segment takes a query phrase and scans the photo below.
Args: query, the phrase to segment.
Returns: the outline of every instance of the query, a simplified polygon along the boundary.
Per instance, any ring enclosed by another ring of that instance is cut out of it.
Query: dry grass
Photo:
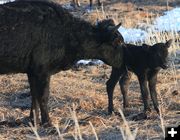
[[[178,55],[180,41],[178,37],[177,33],[155,33],[157,34],[152,33],[146,41],[148,44],[152,44],[156,42],[163,41],[170,38],[176,39],[170,51],[171,52],[170,59],[172,64],[170,69],[162,70],[158,76],[158,83],[157,88],[159,92],[158,97],[161,109],[161,114],[159,117],[154,110],[149,115],[148,120],[132,121],[132,117],[143,111],[143,106],[140,94],[139,86],[135,75],[132,79],[129,92],[130,108],[123,110],[122,105],[122,96],[118,86],[115,87],[114,102],[115,111],[119,112],[119,109],[122,109],[121,115],[107,115],[107,99],[105,83],[109,76],[111,69],[108,65],[98,66],[89,66],[75,70],[69,70],[58,73],[51,78],[51,94],[49,102],[50,114],[54,127],[50,127],[46,128],[40,127],[35,128],[25,123],[25,119],[29,114],[31,99],[29,91],[29,87],[26,75],[22,74],[10,75],[0,75],[0,139],[41,139],[45,140],[68,139],[101,139],[105,140],[134,139],[162,139],[164,136],[164,127],[173,124],[178,125],[180,121],[180,101],[179,97],[180,87],[180,52]],[[96,11],[89,14],[82,14],[82,11],[71,11],[78,16],[82,16],[88,20],[94,21],[97,16],[104,18],[106,13],[107,17],[113,17],[119,21],[123,21],[126,27],[135,27],[139,26],[138,23],[152,23],[153,18],[167,9],[166,5],[161,6],[157,5],[150,6],[141,4],[141,6],[135,5],[135,6],[130,3],[112,3],[111,7],[105,4],[104,8],[105,14],[100,10],[98,16]],[[137,10],[135,9],[141,7],[146,10],[143,11]],[[61,0],[60,3],[64,3],[66,0]],[[82,4],[86,4],[88,2],[83,1]],[[163,1],[157,0],[157,3]]]

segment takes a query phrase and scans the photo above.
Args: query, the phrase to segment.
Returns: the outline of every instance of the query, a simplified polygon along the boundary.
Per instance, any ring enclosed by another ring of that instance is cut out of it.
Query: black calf
[[[165,69],[167,68],[167,64],[168,48],[170,47],[172,40],[170,40],[165,43],[158,43],[152,46],[147,46],[149,45],[144,44],[141,46],[137,46],[129,44],[126,44],[126,46],[123,51],[124,53],[124,63],[122,67],[117,69],[118,68],[112,68],[112,70],[110,78],[107,82],[107,90],[109,103],[108,110],[110,114],[112,113],[113,109],[113,92],[116,84],[119,80],[119,83],[123,97],[123,104],[124,108],[129,106],[129,103],[127,98],[128,88],[131,77],[131,72],[133,72],[137,75],[140,86],[142,98],[143,99],[144,107],[145,112],[150,109],[148,98],[149,98],[149,92],[155,109],[159,114],[159,112],[156,87],[157,79],[157,75],[160,69],[161,68]]]

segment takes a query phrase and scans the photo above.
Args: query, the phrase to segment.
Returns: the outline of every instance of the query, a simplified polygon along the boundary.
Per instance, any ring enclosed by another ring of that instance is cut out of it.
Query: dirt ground
[[[127,130],[127,126],[125,125],[122,117],[116,114],[108,115],[107,106],[106,82],[111,71],[111,67],[104,64],[100,66],[85,66],[65,71],[60,72],[52,76],[51,81],[51,93],[49,103],[49,110],[51,119],[54,125],[58,126],[59,134],[55,127],[40,127],[36,130],[34,130],[26,123],[26,117],[28,117],[31,103],[31,99],[27,77],[25,74],[7,75],[0,75],[0,139],[12,140],[21,139],[27,139],[29,140],[38,138],[34,131],[38,132],[39,139],[55,140],[58,139],[81,139],[89,140],[97,139],[96,136],[101,140],[119,140],[123,139],[122,130]],[[158,76],[158,83],[157,87],[158,91],[158,98],[163,116],[159,117],[153,109],[147,120],[133,121],[132,118],[143,111],[143,107],[138,82],[136,77],[134,74],[133,76],[129,90],[130,108],[124,110],[122,106],[122,96],[118,85],[116,86],[114,96],[114,108],[117,113],[121,108],[132,132],[137,131],[136,139],[140,140],[149,139],[154,139],[158,140],[163,139],[163,130],[164,126],[179,125],[180,121],[180,54],[173,57],[172,66],[166,70],[161,70]],[[81,0],[81,7],[79,8],[70,10],[71,13],[90,22],[95,22],[97,18],[114,18],[117,22],[121,21],[125,27],[139,27],[144,23],[152,22],[154,18],[163,14],[164,11],[180,6],[180,0],[169,0],[168,5],[165,0],[103,0],[103,12],[101,7],[97,7],[96,0],[94,3],[94,7],[92,12],[88,13],[85,8],[88,4],[88,0]],[[58,2],[63,5],[69,3],[71,0],[59,0]],[[78,120],[78,124],[76,124],[74,120]]]

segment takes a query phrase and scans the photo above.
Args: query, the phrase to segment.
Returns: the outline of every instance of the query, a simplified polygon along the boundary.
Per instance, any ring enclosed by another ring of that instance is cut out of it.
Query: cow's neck
[[[77,36],[77,41],[80,43],[78,43],[79,45],[77,46],[79,54],[78,52],[79,57],[78,55],[78,57],[81,59],[98,59],[100,55],[100,51],[102,47],[102,42],[101,44],[98,40],[97,42],[97,37],[96,37],[97,35],[95,31],[93,32],[83,31],[85,32],[79,33],[75,36]]]
[[[75,46],[78,53],[77,54],[77,58],[80,59],[95,59],[99,58],[100,55],[98,50],[101,48],[101,44],[99,40],[98,42],[98,31],[96,29],[96,25],[92,25],[92,24],[83,20],[78,19],[78,18],[73,17],[72,16],[73,20],[68,20],[70,21],[74,21],[68,24],[72,25],[71,26],[72,31],[73,35],[73,40],[75,40],[76,45],[73,46]]]

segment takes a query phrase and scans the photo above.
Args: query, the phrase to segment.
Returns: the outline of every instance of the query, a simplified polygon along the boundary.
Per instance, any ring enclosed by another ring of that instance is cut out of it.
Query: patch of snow
[[[149,26],[148,29],[149,27],[148,31],[145,31],[145,29],[131,29],[131,28],[129,29],[122,27],[119,28],[119,32],[121,33],[124,38],[125,42],[139,42],[144,41],[149,33],[147,32],[157,31],[163,32],[161,31],[180,31],[180,8],[176,8],[170,11],[165,12],[165,15],[163,16],[158,17],[154,22],[153,25]]]
[[[170,11],[165,12],[165,15],[160,17],[155,20],[154,25],[154,29],[160,31],[180,31],[180,8],[176,8]]]
[[[104,62],[100,60],[80,60],[75,64],[80,65],[100,65],[104,64]]]
[[[118,30],[122,35],[126,43],[127,41],[128,43],[131,42],[143,42],[141,41],[145,40],[146,37],[148,33],[146,31],[139,29],[135,29],[129,28],[129,29],[122,27],[121,26]]]
[[[90,63],[92,61],[90,60],[79,60],[77,63],[77,65],[82,65],[80,64],[86,65]]]

